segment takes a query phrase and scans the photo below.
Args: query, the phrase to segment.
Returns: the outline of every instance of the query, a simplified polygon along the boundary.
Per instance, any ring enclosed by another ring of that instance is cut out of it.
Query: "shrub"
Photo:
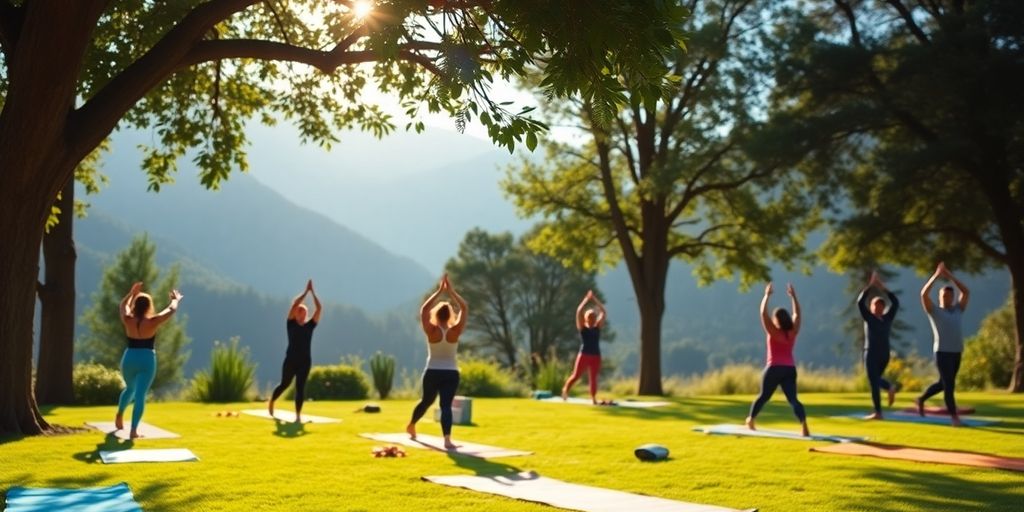
[[[318,400],[348,400],[363,399],[368,398],[370,387],[365,375],[360,369],[349,365],[337,365],[335,366],[316,366],[312,368],[307,381],[305,391],[306,398]],[[287,395],[290,397],[294,396],[294,385]]]
[[[389,355],[387,356],[378,351],[370,359],[370,365],[374,387],[381,399],[386,399],[390,393],[392,387],[395,368],[395,358]]]
[[[78,363],[73,370],[73,390],[75,402],[80,405],[112,405],[117,403],[121,392],[126,387],[120,372],[95,363]]]
[[[1016,347],[1015,328],[1011,298],[1003,306],[990,314],[984,319],[978,333],[965,341],[961,370],[958,375],[957,386],[966,389],[1007,388],[1011,380]]]
[[[210,371],[199,371],[193,380],[191,394],[194,399],[204,402],[235,402],[247,400],[254,385],[255,365],[250,360],[248,347],[239,347],[239,337],[233,337],[228,345],[215,340],[212,351]]]
[[[536,357],[536,365],[533,375],[533,389],[541,391],[548,391],[556,395],[560,394],[564,383],[572,370],[571,365],[552,355],[545,360]]]
[[[475,397],[498,397],[521,396],[525,395],[525,389],[521,384],[517,383],[515,377],[509,372],[500,367],[497,362],[480,359],[464,359],[459,362],[460,374],[459,394]]]

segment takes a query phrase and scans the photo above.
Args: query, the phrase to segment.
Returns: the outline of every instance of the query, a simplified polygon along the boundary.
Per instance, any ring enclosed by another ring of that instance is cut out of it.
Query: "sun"
[[[358,0],[353,3],[353,13],[357,19],[362,19],[369,15],[373,10],[373,5],[372,1],[368,0]]]

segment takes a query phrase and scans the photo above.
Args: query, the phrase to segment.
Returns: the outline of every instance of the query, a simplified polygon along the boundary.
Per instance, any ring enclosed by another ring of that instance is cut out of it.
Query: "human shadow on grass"
[[[513,475],[522,472],[523,470],[513,465],[502,463],[489,459],[484,459],[460,454],[456,451],[447,451],[446,454],[455,464],[458,467],[470,470],[474,472],[479,476],[494,476]]]
[[[104,451],[119,451],[131,449],[134,445],[134,441],[130,440],[124,440],[119,438],[113,433],[107,433],[104,437],[103,441],[97,445],[95,450],[80,452],[73,455],[73,459],[88,463],[94,463],[101,460],[99,452]]]
[[[305,424],[298,422],[289,422],[278,419],[274,419],[275,427],[274,435],[283,438],[296,438],[303,437],[311,432],[305,430]]]
[[[924,469],[871,468],[859,472],[861,477],[895,485],[901,492],[897,495],[887,494],[883,497],[877,495],[869,496],[848,495],[844,506],[850,509],[895,512],[913,508],[919,510],[957,510],[1020,511],[1021,488],[1019,479],[1000,482],[989,482],[966,479],[946,474],[940,474]]]

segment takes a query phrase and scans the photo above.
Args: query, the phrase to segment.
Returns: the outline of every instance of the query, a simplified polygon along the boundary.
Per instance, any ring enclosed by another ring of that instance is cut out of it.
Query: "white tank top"
[[[441,328],[442,336],[441,342],[433,343],[427,342],[428,350],[428,354],[426,364],[426,369],[447,370],[454,370],[458,371],[458,367],[456,357],[458,343],[451,343],[446,340],[447,336],[448,328]]]

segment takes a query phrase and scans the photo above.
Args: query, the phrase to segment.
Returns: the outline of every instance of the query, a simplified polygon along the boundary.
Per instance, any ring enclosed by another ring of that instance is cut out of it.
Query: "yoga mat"
[[[737,512],[736,509],[678,501],[602,488],[569,483],[554,479],[543,477],[533,471],[501,476],[424,476],[423,480],[447,486],[465,488],[470,490],[548,505],[569,510],[588,512],[637,511],[656,512]]]
[[[296,418],[294,412],[286,410],[276,410],[272,418],[266,409],[248,409],[240,411],[244,414],[267,419],[275,419],[287,422],[295,422]],[[341,419],[332,418],[303,414],[302,419],[302,423],[314,423],[318,424],[333,423],[342,423]]]
[[[596,405],[602,407],[616,406],[632,408],[649,408],[670,405],[670,402],[660,401],[642,401],[621,400],[615,401],[611,404],[601,405]],[[559,397],[542,398],[538,401],[552,403],[565,403],[581,405],[595,405],[590,399],[575,397],[569,397],[566,401]]]
[[[747,436],[754,437],[786,439],[806,441],[827,441],[839,443],[845,443],[863,441],[868,439],[865,437],[853,437],[833,435],[812,434],[808,437],[803,436],[796,432],[781,431],[761,429],[753,430],[748,429],[745,425],[725,424],[695,427],[693,430],[709,434]]]
[[[885,414],[883,421],[906,422],[911,423],[932,424],[949,426],[951,419],[947,416],[928,416],[922,417],[916,414],[910,414],[899,412]],[[960,421],[967,426],[985,426],[999,423],[999,419],[985,418],[960,418]],[[849,418],[864,419],[866,413],[853,413],[833,417],[842,418],[844,417]]]
[[[174,449],[134,449],[114,451],[100,451],[99,454],[104,464],[147,462],[172,462],[199,461],[198,457],[188,449],[180,448]]]
[[[814,452],[831,453],[847,455],[868,456],[883,458],[915,461],[1003,469],[1024,472],[1024,458],[1014,458],[980,453],[936,450],[870,443],[848,443],[850,444],[810,448]]]
[[[943,406],[927,406],[923,409],[926,415],[936,415],[949,416],[949,412],[947,408]],[[965,415],[974,414],[976,411],[974,407],[964,406],[957,406],[958,415]],[[912,406],[912,407],[903,408],[901,412],[913,414],[918,414],[917,408]]]
[[[85,425],[99,430],[104,433],[108,434],[113,433],[118,438],[127,440],[130,439],[130,421],[125,422],[126,428],[117,430],[113,422],[105,422],[93,421],[91,422],[86,422]],[[150,439],[180,438],[180,435],[154,426],[141,421],[138,427],[138,432],[143,438]]]
[[[533,454],[528,451],[513,450],[485,445],[469,443],[456,440],[455,444],[460,445],[458,449],[450,450],[444,449],[444,438],[423,434],[419,434],[415,440],[409,438],[408,433],[361,433],[360,436],[366,438],[388,443],[400,444],[405,446],[435,450],[475,457],[483,459],[502,457],[523,456]]]
[[[111,486],[74,489],[13,487],[7,491],[5,512],[49,512],[58,510],[62,512],[142,512],[141,506],[135,501],[131,491],[126,482]]]

